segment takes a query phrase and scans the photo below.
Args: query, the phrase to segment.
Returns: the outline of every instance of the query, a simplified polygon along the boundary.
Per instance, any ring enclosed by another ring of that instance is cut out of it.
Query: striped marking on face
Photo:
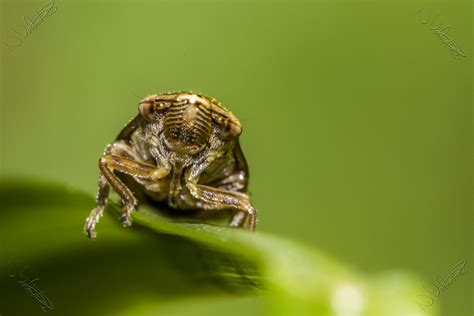
[[[173,149],[179,151],[184,151],[188,149],[194,151],[203,147],[208,141],[212,132],[212,121],[210,109],[204,104],[200,102],[199,97],[190,96],[190,98],[181,98],[177,99],[178,102],[172,105],[165,114],[164,123],[164,135],[167,140],[168,145]]]

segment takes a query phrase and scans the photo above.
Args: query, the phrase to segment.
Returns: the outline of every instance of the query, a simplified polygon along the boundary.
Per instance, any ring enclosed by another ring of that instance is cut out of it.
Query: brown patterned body
[[[178,92],[150,96],[141,101],[139,107],[140,113],[120,133],[115,141],[107,147],[99,162],[101,173],[96,207],[86,221],[85,229],[89,237],[95,237],[95,226],[106,204],[108,192],[110,186],[121,196],[123,205],[122,222],[125,227],[131,224],[130,214],[134,209],[138,202],[149,199],[166,203],[175,210],[199,210],[210,213],[223,210],[231,210],[234,214],[229,226],[241,227],[247,219],[247,228],[254,231],[256,223],[256,211],[247,196],[248,168],[238,140],[241,130],[240,122],[232,113],[218,103],[202,95],[188,92]]]

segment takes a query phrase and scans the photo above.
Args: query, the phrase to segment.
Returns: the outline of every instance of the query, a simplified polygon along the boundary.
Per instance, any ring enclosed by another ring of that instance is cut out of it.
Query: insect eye
[[[158,112],[162,112],[166,110],[169,106],[169,103],[163,101],[159,99],[154,99],[153,102],[144,102],[140,103],[139,110],[142,116],[146,118],[147,120],[152,121],[156,119],[156,115]]]
[[[216,124],[217,123],[219,125],[226,125],[227,119],[220,115],[214,114],[213,113],[212,118]]]
[[[227,140],[231,139],[240,135],[241,131],[240,122],[239,124],[238,120],[233,120],[229,118],[217,114],[213,114],[212,117],[214,121],[220,128],[219,138],[223,140]]]
[[[154,110],[159,111],[161,111],[167,109],[169,106],[169,104],[165,102],[161,101],[161,103],[159,99],[157,99],[156,101],[155,99]]]

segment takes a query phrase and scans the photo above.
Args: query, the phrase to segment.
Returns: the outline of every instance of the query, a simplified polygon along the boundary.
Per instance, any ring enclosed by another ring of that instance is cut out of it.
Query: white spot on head
[[[190,123],[195,119],[198,114],[199,110],[197,106],[191,105],[193,106],[189,106],[184,110],[183,117],[184,121],[188,123]]]
[[[346,283],[341,285],[336,288],[332,295],[331,301],[331,305],[334,311],[336,316],[358,316],[362,314],[365,304],[364,299],[361,293],[357,288],[350,284]]]
[[[193,97],[189,99],[189,103],[192,104],[194,104],[196,101],[197,100]]]

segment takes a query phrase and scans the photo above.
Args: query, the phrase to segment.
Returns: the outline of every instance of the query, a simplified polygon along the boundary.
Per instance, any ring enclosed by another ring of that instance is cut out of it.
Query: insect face
[[[166,145],[171,150],[177,153],[193,155],[202,150],[208,143],[214,133],[222,140],[229,140],[240,135],[241,129],[239,120],[229,111],[221,105],[201,95],[190,93],[171,93],[169,94],[153,95],[149,96],[141,101],[139,107],[141,115],[151,122],[162,122],[162,131]]]
[[[164,117],[163,126],[163,130],[164,140],[168,148],[175,152],[185,154],[194,154],[202,150],[209,140],[213,131],[212,126],[211,111],[206,105],[193,98],[184,98],[176,101],[169,107]]]

